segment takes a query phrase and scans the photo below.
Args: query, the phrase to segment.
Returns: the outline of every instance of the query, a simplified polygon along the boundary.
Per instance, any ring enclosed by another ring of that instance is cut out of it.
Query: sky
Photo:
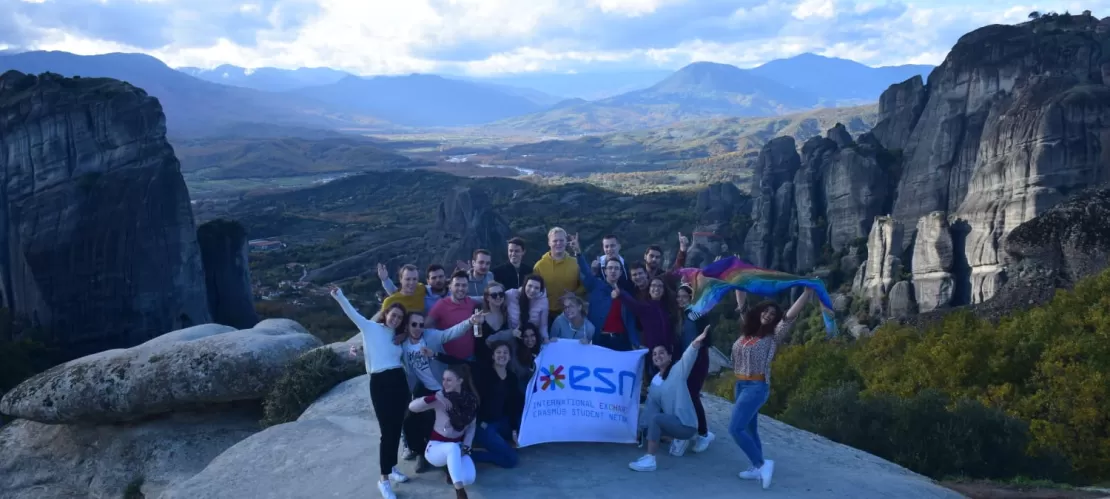
[[[855,60],[870,65],[939,64],[961,35],[986,24],[1023,22],[1032,10],[1078,13],[1087,8],[1097,16],[1110,16],[1110,0],[1024,2],[983,0],[248,0],[0,0],[0,50],[59,50],[85,55],[115,52],[140,52],[152,55],[175,67],[189,66],[211,68],[224,63],[245,67],[329,67],[363,75],[441,72],[485,76],[510,73],[551,72],[564,73],[678,68],[695,61],[710,61],[746,67],[807,52]]]

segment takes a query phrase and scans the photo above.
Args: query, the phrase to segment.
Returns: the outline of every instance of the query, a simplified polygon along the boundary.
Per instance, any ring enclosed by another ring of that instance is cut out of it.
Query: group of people
[[[361,315],[336,287],[330,292],[362,333],[365,364],[370,377],[370,398],[381,429],[379,490],[384,499],[395,499],[392,483],[406,483],[410,478],[398,469],[398,450],[404,442],[404,459],[416,461],[416,474],[444,466],[458,497],[466,497],[465,487],[475,481],[475,462],[510,468],[518,465],[517,442],[524,407],[525,389],[534,372],[536,357],[544,345],[558,341],[576,341],[620,351],[647,349],[644,406],[639,417],[644,455],[628,465],[634,471],[654,471],[659,443],[670,438],[670,455],[705,451],[715,438],[707,423],[699,392],[708,374],[709,323],[689,308],[696,292],[676,271],[684,266],[689,240],[679,233],[678,252],[670,269],[662,269],[663,250],[650,245],[639,262],[629,263],[621,255],[619,238],[609,234],[602,239],[603,254],[592,260],[583,254],[577,237],[556,226],[548,232],[548,251],[530,268],[523,265],[526,243],[518,237],[507,241],[507,262],[493,268],[489,250],[475,249],[470,262],[459,262],[450,276],[441,264],[428,265],[421,284],[419,268],[404,264],[398,271],[399,288],[382,264],[377,269],[387,296],[371,320]],[[785,313],[775,302],[767,301],[748,308],[731,354],[735,381],[735,400],[728,432],[751,463],[738,477],[770,486],[775,463],[764,458],[757,425],[759,411],[769,396],[770,364],[779,345],[813,293],[807,289]],[[744,310],[746,294],[736,291],[737,310]]]

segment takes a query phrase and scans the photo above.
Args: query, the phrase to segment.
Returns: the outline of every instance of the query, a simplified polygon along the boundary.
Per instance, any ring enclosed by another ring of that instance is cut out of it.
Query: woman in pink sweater
[[[470,455],[472,443],[475,435],[477,414],[480,400],[469,369],[465,364],[448,366],[443,375],[442,383],[443,389],[431,395],[413,400],[408,407],[411,412],[418,413],[430,410],[435,410],[435,422],[425,452],[425,459],[434,466],[446,466],[448,472],[447,481],[454,486],[457,499],[468,498],[465,486],[474,483],[476,476],[475,465]]]
[[[541,339],[543,343],[549,342],[549,334],[548,330],[549,304],[546,292],[545,283],[541,275],[531,274],[525,277],[523,287],[519,289],[512,289],[505,292],[508,300],[509,324],[511,329],[519,330],[523,324],[530,323],[539,326]]]

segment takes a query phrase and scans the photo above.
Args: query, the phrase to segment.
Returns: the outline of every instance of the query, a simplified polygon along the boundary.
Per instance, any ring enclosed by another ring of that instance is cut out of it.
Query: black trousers
[[[420,456],[424,455],[429,438],[434,426],[435,418],[435,411],[431,410],[417,413],[408,412],[405,418],[404,425],[404,438],[409,449]],[[412,394],[412,400],[433,394],[434,392],[426,388],[422,383],[418,383]]]
[[[389,475],[398,462],[398,453],[403,425],[408,405],[411,399],[405,374],[403,368],[398,367],[375,373],[370,375],[370,390],[371,402],[379,424],[380,434],[379,451],[380,475]]]

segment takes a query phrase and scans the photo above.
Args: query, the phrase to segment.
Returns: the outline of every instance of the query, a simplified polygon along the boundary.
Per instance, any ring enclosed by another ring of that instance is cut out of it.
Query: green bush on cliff
[[[316,400],[341,382],[366,373],[363,363],[346,362],[329,348],[318,348],[304,354],[291,364],[273,386],[263,402],[264,415],[260,425],[267,427],[294,421]]]
[[[1073,290],[1060,292],[1046,305],[1015,313],[994,325],[965,311],[954,312],[924,331],[891,323],[879,328],[872,337],[855,342],[815,341],[782,347],[773,367],[772,394],[763,412],[933,476],[959,473],[970,477],[995,478],[1024,475],[1082,483],[1104,481],[1110,478],[1110,271],[1080,281]],[[913,432],[922,424],[938,428],[927,437],[936,441],[928,445],[904,438],[907,434],[925,440],[927,435]],[[856,432],[879,422],[891,431],[869,436]],[[979,466],[966,459],[977,455],[992,463]],[[858,384],[857,394],[842,386],[841,381]],[[925,421],[908,406],[936,420]],[[723,380],[715,392],[728,393]],[[943,463],[963,459],[959,468]],[[1060,462],[1070,466],[1061,472]]]

